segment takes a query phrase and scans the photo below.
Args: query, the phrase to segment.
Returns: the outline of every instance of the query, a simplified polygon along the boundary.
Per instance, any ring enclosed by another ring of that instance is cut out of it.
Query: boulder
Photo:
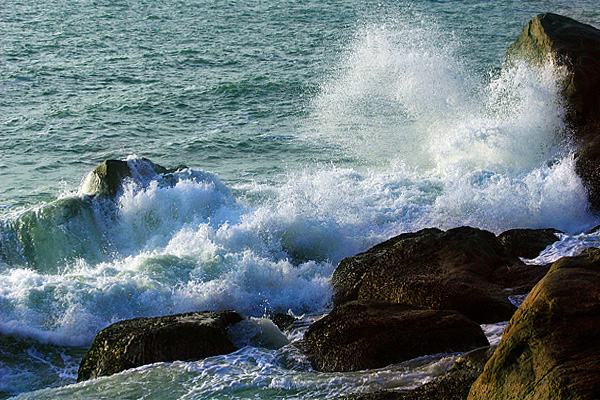
[[[593,249],[575,257],[563,258],[554,263],[545,277],[537,284],[508,324],[496,351],[486,365],[482,374],[472,386],[469,396],[469,400],[484,399],[502,400],[507,399],[531,400],[554,399],[572,400],[600,399],[600,249]]]
[[[366,252],[342,260],[332,275],[333,296],[334,305],[357,299],[377,300],[411,305],[424,308],[457,311],[479,323],[490,323],[509,320],[516,308],[509,300],[502,287],[494,282],[500,272],[507,271],[507,266],[521,261],[509,258],[499,240],[490,232],[468,227],[461,227],[444,232],[438,229],[426,229],[413,233],[402,234],[376,246]]]
[[[90,348],[81,362],[78,374],[78,382],[112,374],[128,369],[157,362],[168,362],[178,360],[195,360],[217,355],[227,354],[237,350],[227,334],[228,327],[243,320],[242,316],[232,311],[222,312],[199,312],[152,318],[139,318],[118,322],[102,330],[95,338]]]
[[[452,367],[443,375],[415,389],[411,390],[394,391],[388,390],[365,394],[350,395],[343,398],[345,400],[466,400],[468,396],[470,387],[483,371],[484,366],[495,350],[497,346],[487,346],[469,352],[457,358]]]
[[[534,259],[548,246],[559,240],[557,234],[562,233],[561,231],[554,229],[512,229],[499,234],[498,238],[505,248],[510,251],[516,256],[528,259]]]
[[[166,174],[186,167],[180,166],[173,169],[168,169],[143,158],[127,161],[117,160],[106,160],[87,175],[80,189],[80,194],[91,196],[100,196],[115,197],[121,188],[122,183],[125,178],[134,178],[151,177],[158,174]]]
[[[530,62],[539,63],[551,58],[564,72],[564,77],[560,83],[563,96],[567,102],[568,121],[573,129],[578,148],[576,155],[576,171],[587,188],[591,205],[600,210],[600,75],[600,31],[592,26],[584,24],[563,16],[548,13],[536,16],[528,24],[515,43],[510,46],[507,52],[507,59],[509,63],[516,59],[524,59]]]
[[[95,196],[102,195],[112,197],[116,195],[121,186],[121,182],[123,179],[131,176],[131,170],[127,162],[128,161],[114,160],[106,160],[92,171],[87,176],[80,190],[81,194]]]
[[[336,307],[327,315],[309,327],[304,336],[302,346],[314,369],[327,372],[338,371],[351,371],[383,367],[425,355],[441,353],[466,351],[489,344],[479,325],[458,312],[443,310],[426,310],[400,304],[361,300],[350,302]]]

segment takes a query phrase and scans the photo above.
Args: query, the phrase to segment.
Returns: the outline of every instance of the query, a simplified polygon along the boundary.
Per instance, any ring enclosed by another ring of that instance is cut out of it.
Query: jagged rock
[[[473,350],[457,358],[452,367],[442,376],[413,390],[407,391],[382,391],[366,394],[345,396],[343,400],[466,400],[468,396],[470,387],[483,371],[485,365],[495,350],[497,346],[489,346]]]
[[[231,311],[222,312],[199,312],[152,318],[139,318],[118,322],[102,330],[95,338],[89,350],[81,362],[78,374],[78,382],[112,374],[131,368],[156,362],[166,362],[178,360],[196,360],[216,355],[227,354],[237,350],[227,334],[227,327],[244,320],[238,313]]]
[[[516,256],[528,259],[536,258],[546,247],[559,240],[557,234],[562,232],[555,229],[512,229],[499,234],[498,238],[503,245]]]
[[[578,148],[576,156],[576,171],[588,189],[590,202],[595,209],[600,209],[600,59],[600,31],[594,27],[559,15],[547,13],[534,17],[522,32],[518,40],[510,46],[507,52],[508,63],[515,59],[524,59],[534,63],[544,62],[548,57],[553,58],[556,65],[564,68],[564,78],[560,83],[563,95],[567,102],[569,121],[573,128]]]
[[[399,304],[363,300],[350,302],[334,308],[328,315],[311,325],[305,334],[302,345],[314,369],[321,371],[349,371],[376,368],[430,354],[465,351],[489,344],[479,325],[458,312],[441,310],[426,310]]]
[[[563,258],[554,263],[546,276],[537,284],[508,324],[499,346],[485,367],[484,371],[471,388],[469,399],[521,400],[570,399],[586,400],[600,399],[600,249],[593,249],[575,257]]]
[[[508,258],[504,248],[493,233],[473,228],[461,227],[444,232],[438,229],[425,229],[418,232],[402,234],[376,246],[366,252],[342,260],[332,275],[335,305],[356,299],[368,299],[407,304],[425,308],[457,311],[479,323],[489,323],[509,320],[516,309],[510,302],[502,287],[494,282],[500,272],[505,271],[515,260]]]

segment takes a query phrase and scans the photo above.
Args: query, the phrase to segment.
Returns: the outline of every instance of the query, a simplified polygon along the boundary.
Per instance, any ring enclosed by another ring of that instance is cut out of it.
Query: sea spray
[[[514,227],[553,227],[574,232],[586,227],[592,218],[588,212],[587,194],[575,172],[569,132],[564,122],[565,111],[557,81],[563,72],[550,61],[538,67],[516,62],[483,78],[472,72],[457,57],[458,45],[453,35],[443,32],[431,21],[416,23],[408,18],[364,27],[342,59],[342,64],[332,79],[324,84],[321,94],[315,99],[309,134],[333,143],[371,170],[370,174],[385,174],[389,183],[407,181],[406,188],[396,187],[397,192],[414,191],[416,181],[427,189],[408,204],[396,205],[397,209],[419,209],[391,222],[397,231],[405,231],[427,226],[446,228],[462,225],[472,225],[497,232]],[[385,126],[367,123],[373,119]],[[359,170],[362,177],[366,176],[364,167]]]

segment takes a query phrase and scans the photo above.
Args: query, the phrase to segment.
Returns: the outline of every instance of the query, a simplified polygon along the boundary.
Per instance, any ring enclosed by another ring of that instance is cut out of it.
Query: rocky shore
[[[444,231],[434,228],[399,235],[364,252],[342,260],[332,275],[333,308],[329,314],[311,326],[298,346],[318,371],[351,371],[380,367],[428,354],[474,350],[460,357],[446,375],[412,391],[391,391],[347,397],[357,399],[600,399],[600,250],[588,250],[575,257],[564,258],[545,266],[526,265],[520,258],[535,258],[545,247],[558,240],[554,229],[515,229],[498,235],[472,227],[460,227]],[[561,85],[568,108],[568,119],[576,146],[576,169],[588,189],[591,206],[600,209],[600,30],[558,15],[542,14],[533,19],[507,53],[507,64],[522,59],[534,63],[546,62],[550,57],[563,71]],[[99,333],[80,367],[79,380],[86,380],[154,362],[197,359],[237,350],[228,334],[231,327],[244,319],[233,311],[218,313],[195,313],[156,318],[145,318],[119,322]],[[89,196],[115,196],[122,180],[133,176],[126,163],[109,160],[91,173],[82,193]],[[509,321],[498,347],[490,347],[480,324]],[[508,296],[530,293],[518,310]],[[170,170],[154,165],[152,173],[168,175]]]

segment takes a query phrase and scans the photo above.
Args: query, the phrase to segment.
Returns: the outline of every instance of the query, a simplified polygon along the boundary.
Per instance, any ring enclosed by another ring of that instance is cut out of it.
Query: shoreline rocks
[[[563,232],[555,229],[511,229],[498,235],[499,240],[505,248],[516,256],[528,259],[536,258],[546,247],[561,239],[556,235]]]
[[[503,337],[496,351],[485,367],[484,371],[471,388],[469,396],[470,400],[491,398],[499,400],[506,399],[582,399],[600,399],[600,249],[593,249],[574,257],[565,257],[554,263],[547,274],[535,287],[506,327]]]
[[[378,368],[426,355],[466,351],[489,344],[479,325],[455,311],[427,310],[400,304],[360,300],[346,303],[336,307],[327,315],[309,327],[304,336],[302,345],[314,369],[325,372],[350,371]]]
[[[120,372],[127,369],[157,362],[166,362],[178,360],[195,360],[217,355],[227,354],[238,350],[227,335],[228,327],[244,320],[241,315],[231,310],[221,312],[198,312],[151,318],[139,318],[118,322],[106,328],[97,334],[90,348],[80,364],[77,382],[83,381]]]
[[[469,393],[469,389],[482,372],[486,363],[495,351],[496,346],[487,346],[468,352],[457,358],[452,366],[445,374],[413,390],[395,391],[382,391],[366,394],[360,394],[347,396],[342,398],[344,400],[466,400]]]
[[[351,300],[377,300],[411,305],[424,308],[457,311],[479,323],[490,323],[509,320],[516,309],[502,288],[493,281],[499,270],[504,272],[511,263],[521,263],[518,259],[509,257],[500,241],[490,232],[468,227],[460,227],[444,232],[438,229],[426,229],[413,233],[402,234],[376,246],[366,252],[342,260],[331,277],[334,290],[334,304],[338,305]]]

